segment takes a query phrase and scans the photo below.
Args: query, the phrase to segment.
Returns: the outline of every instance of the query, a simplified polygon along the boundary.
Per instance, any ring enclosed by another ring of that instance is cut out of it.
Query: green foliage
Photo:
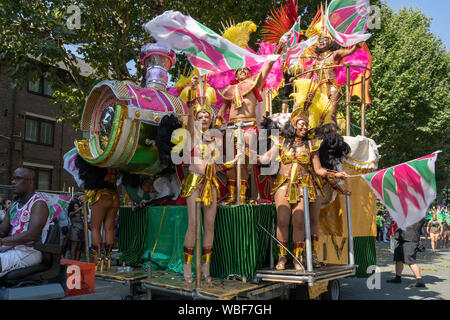
[[[178,10],[193,17],[210,28],[218,32],[222,32],[222,23],[232,19],[235,23],[250,19],[260,27],[251,39],[250,45],[255,48],[260,39],[259,33],[264,20],[274,5],[278,6],[280,1],[270,0],[261,1],[201,0],[137,0],[133,1],[59,0],[52,1],[36,0],[3,0],[0,4],[0,43],[2,47],[0,59],[14,85],[20,87],[30,80],[37,79],[44,71],[52,75],[54,96],[52,102],[61,106],[60,119],[73,122],[74,127],[78,127],[85,99],[96,82],[108,79],[123,80],[127,79],[143,84],[144,71],[138,60],[140,49],[146,42],[153,41],[142,27],[144,23],[167,10]],[[77,53],[96,71],[87,77],[82,75],[75,55],[67,51],[65,45],[78,45]],[[73,16],[73,11],[67,11],[70,5],[78,6],[80,10],[80,28],[71,30],[66,22]],[[306,14],[306,21],[313,18],[318,0],[301,0],[302,9]],[[183,57],[179,57],[177,65],[171,72],[175,78],[186,70],[187,60]],[[50,68],[42,67],[48,65],[56,65],[61,62],[70,77]],[[131,60],[135,61],[138,72],[131,76],[126,65]],[[37,58],[41,61],[43,65],[38,65],[32,58]]]
[[[450,136],[450,98],[448,83],[450,62],[448,53],[443,46],[442,41],[429,31],[430,21],[422,12],[405,8],[396,13],[390,8],[383,4],[381,15],[381,30],[374,30],[373,37],[367,42],[372,54],[373,74],[370,86],[370,93],[374,104],[367,110],[367,128],[371,138],[381,145],[379,149],[381,156],[380,167],[384,168],[419,157],[438,150],[442,150],[438,157],[436,171],[438,187],[450,185],[449,173],[450,161],[448,137]],[[360,123],[360,111],[354,108],[354,123]]]

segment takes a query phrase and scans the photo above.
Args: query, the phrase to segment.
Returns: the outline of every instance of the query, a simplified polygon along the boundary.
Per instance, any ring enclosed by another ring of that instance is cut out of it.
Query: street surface
[[[347,278],[341,279],[341,292],[342,300],[450,300],[450,249],[437,248],[436,253],[431,252],[430,240],[423,239],[427,251],[417,253],[417,262],[421,269],[423,279],[427,288],[409,288],[408,286],[415,283],[415,278],[409,267],[405,264],[402,276],[402,284],[396,284],[388,283],[385,281],[395,276],[395,268],[393,260],[393,251],[390,251],[390,242],[376,242],[377,254],[377,265],[381,273],[381,280],[378,287],[375,279],[351,278]],[[375,289],[368,289],[367,282]]]

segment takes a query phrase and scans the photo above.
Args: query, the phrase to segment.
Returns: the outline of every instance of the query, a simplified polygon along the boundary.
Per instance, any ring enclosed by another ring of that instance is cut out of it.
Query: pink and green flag
[[[288,67],[289,68],[294,67],[298,62],[301,57],[304,50],[311,46],[315,44],[318,38],[316,35],[315,37],[299,43],[291,47],[287,50],[286,55],[285,62]]]
[[[63,212],[67,210],[71,200],[71,196],[67,195],[56,194],[43,192],[37,192],[43,199],[47,204],[49,208],[49,215],[50,221],[52,221]]]
[[[301,36],[300,31],[300,21],[301,17],[299,16],[298,16],[296,21],[289,31],[284,34],[284,35],[280,38],[285,40],[286,42],[286,49],[282,54],[283,60],[286,60],[289,50],[289,49],[294,47],[298,45],[300,41]]]
[[[370,19],[370,4],[369,0],[333,0],[327,8],[326,19],[327,30],[331,35],[341,46],[346,47],[351,46],[360,42],[366,41],[372,35],[366,33]]]
[[[387,208],[392,218],[395,220],[399,227],[403,229],[425,217],[428,209],[436,196],[435,164],[439,151],[433,153],[414,160],[385,169],[362,175],[363,179],[366,181],[377,197]]]
[[[182,53],[186,55],[192,65],[198,69],[201,76],[210,72],[221,72],[244,67],[249,67],[260,64],[267,61],[275,61],[280,56],[276,55],[270,55],[264,56],[255,54],[236,45],[195,20],[192,17],[184,15],[177,11],[170,10],[163,13],[145,24],[145,30],[160,43],[175,51],[177,53]]]
[[[78,186],[79,187],[81,186],[83,182],[79,177],[79,171],[75,164],[75,160],[78,153],[77,148],[75,147],[69,151],[63,156],[64,162],[63,168],[69,173],[72,175]]]

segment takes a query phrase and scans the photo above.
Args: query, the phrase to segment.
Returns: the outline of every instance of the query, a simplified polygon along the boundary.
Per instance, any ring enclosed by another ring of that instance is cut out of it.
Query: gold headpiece
[[[309,121],[308,116],[303,113],[303,108],[296,108],[291,114],[290,118],[290,122],[293,126],[298,120],[303,119],[307,125]]]
[[[309,39],[317,35],[319,39],[323,38],[327,38],[332,39],[331,35],[328,31],[326,25],[326,10],[327,6],[325,6],[325,10],[324,11],[323,4],[322,4],[317,12],[315,17],[308,28],[305,32],[305,36]]]
[[[214,113],[210,105],[211,105],[210,98],[206,96],[200,96],[193,99],[195,100],[194,105],[194,116],[196,116],[198,112],[206,112],[210,114],[211,120],[214,116]]]

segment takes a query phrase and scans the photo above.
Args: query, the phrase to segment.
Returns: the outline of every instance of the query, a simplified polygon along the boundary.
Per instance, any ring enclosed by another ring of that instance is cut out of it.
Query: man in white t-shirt
[[[12,178],[13,191],[19,199],[10,206],[0,227],[0,277],[14,270],[23,268],[41,263],[42,259],[42,253],[34,248],[34,245],[39,242],[45,242],[49,227],[49,209],[47,204],[41,196],[35,192],[35,182],[36,180],[34,171],[26,168],[19,168],[14,171]]]

